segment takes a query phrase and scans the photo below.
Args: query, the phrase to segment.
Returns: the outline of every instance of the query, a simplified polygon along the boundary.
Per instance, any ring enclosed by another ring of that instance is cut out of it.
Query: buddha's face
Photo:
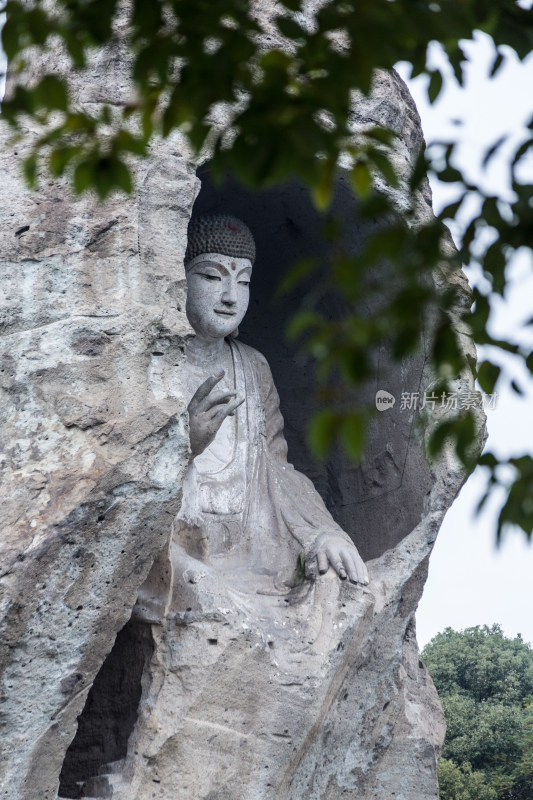
[[[248,259],[212,254],[196,258],[187,273],[188,288],[186,310],[187,317],[197,336],[207,339],[217,339],[224,338],[234,332],[241,322],[247,310],[249,301],[249,287],[252,265]]]

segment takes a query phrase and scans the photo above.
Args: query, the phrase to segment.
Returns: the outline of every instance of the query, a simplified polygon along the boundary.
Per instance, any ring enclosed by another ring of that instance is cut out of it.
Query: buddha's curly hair
[[[236,258],[247,258],[253,263],[255,259],[256,251],[254,238],[248,226],[240,220],[230,215],[211,215],[191,219],[188,229],[188,242],[185,257],[185,265],[199,255],[206,253],[216,253]]]

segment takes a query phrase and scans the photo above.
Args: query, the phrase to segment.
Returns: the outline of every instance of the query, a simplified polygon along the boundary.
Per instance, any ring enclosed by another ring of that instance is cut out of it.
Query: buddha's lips
[[[216,309],[213,311],[217,314],[225,316],[235,316],[236,314],[236,312],[232,311],[218,310]]]

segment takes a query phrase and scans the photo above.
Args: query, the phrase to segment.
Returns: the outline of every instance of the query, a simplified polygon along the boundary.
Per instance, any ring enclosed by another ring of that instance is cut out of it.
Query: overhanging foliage
[[[59,0],[55,3],[7,1],[2,41],[12,68],[11,90],[2,107],[3,118],[20,136],[29,117],[42,128],[24,165],[28,183],[35,187],[43,166],[55,177],[67,177],[77,193],[93,190],[103,199],[115,190],[132,191],[131,158],[145,156],[152,139],[178,131],[188,140],[192,153],[210,152],[214,176],[230,172],[252,188],[298,177],[307,184],[318,207],[329,207],[338,161],[348,164],[353,190],[360,199],[361,216],[397,220],[395,198],[403,197],[404,219],[388,223],[366,242],[361,254],[335,262],[326,280],[349,304],[371,288],[365,278],[377,263],[393,263],[398,285],[370,320],[349,313],[335,321],[323,318],[307,296],[288,333],[302,341],[317,361],[325,410],[312,422],[311,437],[316,452],[324,457],[337,436],[353,458],[362,456],[368,409],[358,409],[327,389],[330,376],[339,373],[346,386],[357,388],[373,372],[371,352],[385,344],[399,360],[417,349],[429,317],[433,328],[432,360],[435,382],[430,389],[438,397],[446,396],[458,375],[476,367],[466,362],[457,337],[458,327],[477,344],[491,345],[496,356],[479,364],[475,373],[482,390],[490,395],[503,379],[497,353],[504,350],[533,371],[533,356],[514,341],[494,339],[490,334],[490,296],[506,292],[506,265],[517,250],[530,247],[533,229],[533,186],[520,180],[520,165],[533,146],[532,133],[518,147],[510,163],[512,199],[489,196],[464,177],[454,161],[455,142],[444,142],[432,157],[421,151],[409,177],[396,174],[393,132],[377,126],[355,127],[351,111],[355,99],[370,92],[376,69],[391,70],[398,61],[410,62],[413,75],[428,74],[428,97],[433,103],[443,87],[443,74],[428,62],[428,45],[438,41],[460,84],[466,59],[462,45],[481,30],[492,36],[495,47],[492,75],[502,67],[509,47],[522,59],[533,49],[533,15],[512,0],[434,0],[333,0],[319,5],[313,17],[304,14],[301,0],[280,1],[267,39],[260,23],[260,5],[247,0],[137,0],[125,5],[113,0]],[[85,69],[95,48],[121,48],[134,91],[127,105],[102,104],[95,112],[75,106],[69,87],[69,74]],[[501,482],[509,488],[498,526],[517,524],[530,536],[533,526],[533,460],[528,453],[503,463],[489,452],[480,457],[489,474],[489,488]],[[467,408],[432,427],[428,448],[433,458],[450,440],[467,471],[478,463],[476,416]],[[428,172],[461,188],[460,199],[443,210],[437,220],[420,219],[418,194]],[[479,264],[491,289],[474,289],[472,308],[462,308],[446,276],[460,264]],[[468,226],[458,254],[449,245],[443,223],[454,219],[471,194],[481,199],[481,212]],[[65,52],[65,72],[52,71],[31,84],[24,79],[25,64],[36,52]],[[287,277],[287,291],[314,267],[310,264]],[[487,164],[500,146],[496,143],[486,154]],[[441,288],[429,277],[441,272]]]

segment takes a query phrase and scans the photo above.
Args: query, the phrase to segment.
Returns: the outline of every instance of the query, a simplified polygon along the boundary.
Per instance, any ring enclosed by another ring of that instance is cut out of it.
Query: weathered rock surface
[[[56,797],[59,772],[88,690],[117,633],[129,618],[138,588],[165,539],[180,500],[180,478],[187,455],[186,421],[180,394],[179,372],[189,328],[184,313],[184,280],[182,264],[188,220],[197,188],[194,172],[179,155],[161,156],[142,166],[136,198],[117,198],[102,207],[90,201],[73,201],[63,187],[47,185],[34,195],[27,193],[18,176],[22,148],[15,154],[5,149],[1,157],[5,191],[1,210],[2,236],[1,438],[2,442],[2,682],[0,713],[2,728],[2,798]]]
[[[88,794],[125,800],[212,798],[223,800],[301,800],[336,800],[341,797],[437,798],[436,760],[444,735],[444,722],[435,689],[419,659],[412,619],[404,610],[417,603],[423,584],[428,540],[436,535],[439,515],[434,515],[390,553],[372,564],[369,589],[340,583],[331,572],[317,581],[314,590],[322,612],[320,619],[291,628],[292,643],[289,651],[279,635],[264,636],[255,618],[220,608],[208,622],[186,614],[164,627],[152,626],[154,650],[145,669],[138,719],[119,778],[103,769],[101,778],[87,783]],[[299,633],[300,648],[294,648]]]
[[[129,620],[138,589],[167,538],[180,501],[181,480],[188,456],[186,415],[180,392],[180,366],[189,329],[184,313],[185,283],[182,262],[198,181],[179,141],[155,146],[149,161],[138,167],[136,195],[115,198],[102,207],[90,199],[74,200],[64,186],[44,182],[37,194],[28,193],[19,178],[19,162],[32,139],[13,150],[3,130],[0,160],[4,186],[1,207],[1,445],[2,492],[0,672],[0,787],[3,800],[56,799],[60,773],[90,689],[119,632]],[[152,643],[139,630],[110,670],[125,670],[136,652],[145,667],[139,716],[126,763],[115,764],[116,775],[92,783],[97,795],[140,800],[151,798],[287,798],[436,799],[436,766],[445,728],[433,685],[418,660],[413,617],[424,583],[429,555],[442,518],[464,480],[449,455],[431,469],[422,462],[411,418],[390,415],[386,435],[376,429],[371,459],[349,480],[340,461],[331,465],[323,482],[300,445],[305,421],[293,412],[294,386],[276,372],[276,358],[269,354],[282,400],[289,412],[292,458],[315,479],[334,515],[346,524],[346,502],[375,504],[376,513],[362,511],[357,544],[371,558],[369,590],[343,586],[325,610],[345,625],[342,646],[331,653],[323,643],[319,668],[314,648],[303,649],[295,683],[276,660],[276,651],[253,629],[189,624],[178,632],[154,627]],[[354,121],[391,123],[401,135],[396,164],[406,174],[421,140],[419,121],[407,91],[397,76],[378,76],[373,97],[356,106]],[[78,87],[78,103],[125,102],[128,93],[119,54],[100,56]],[[387,372],[388,390],[399,393],[406,374],[417,375],[423,388],[429,381],[422,350],[420,361]],[[251,740],[257,756],[228,777],[223,764],[235,763],[242,742],[249,753]],[[106,771],[113,749],[103,745],[92,761]],[[182,715],[184,737],[168,736],[170,718]],[[115,713],[102,707],[94,717],[104,729]],[[388,522],[379,507],[386,501],[397,510]],[[428,194],[421,198],[420,215],[432,213]],[[419,465],[412,473],[403,469],[409,456]],[[205,693],[206,665],[211,670],[211,692]],[[99,731],[102,742],[114,734]],[[141,695],[138,685],[128,697]],[[171,650],[180,641],[179,656]]]

